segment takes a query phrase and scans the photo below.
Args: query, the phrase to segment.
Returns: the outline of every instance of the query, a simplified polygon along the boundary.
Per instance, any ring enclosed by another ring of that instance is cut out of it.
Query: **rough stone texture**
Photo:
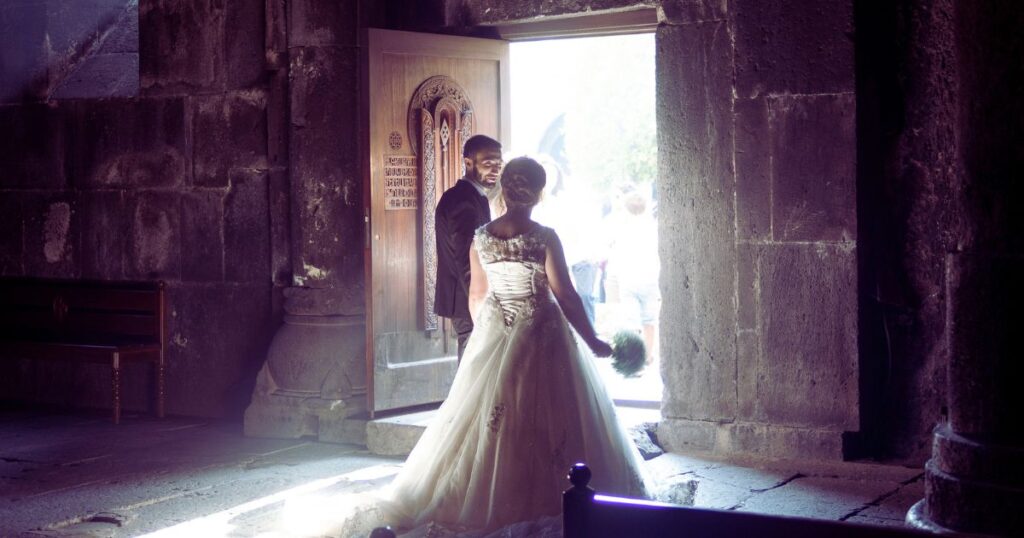
[[[772,236],[777,241],[809,241],[834,240],[849,241],[856,237],[855,194],[855,140],[854,119],[855,107],[853,94],[816,96],[781,96],[768,98],[768,114],[772,138],[771,164]]]
[[[137,53],[125,53],[123,54],[107,54],[94,56],[87,59],[76,69],[62,80],[61,84],[52,92],[51,97],[55,99],[62,99],[108,97],[127,97],[137,95],[139,88],[139,61]]]
[[[721,20],[727,17],[729,8],[727,0],[661,0],[660,3],[662,19],[669,24],[683,24]]]
[[[127,209],[126,199],[123,191],[92,191],[81,193],[79,198],[81,210],[82,232],[81,271],[83,278],[114,280],[124,279],[127,243],[131,228],[131,216]]]
[[[830,93],[852,91],[854,86],[853,25],[853,0],[825,3],[814,0],[787,1],[777,0],[735,0],[731,5],[736,37],[736,90],[739,97],[753,98],[770,93]]]
[[[946,322],[948,318],[945,285],[948,272],[948,253],[958,251],[963,227],[957,204],[960,196],[962,169],[954,136],[958,114],[956,74],[948,71],[957,64],[953,35],[952,1],[858,4],[858,85],[858,138],[858,210],[861,289],[861,361],[865,431],[881,455],[919,463],[928,457],[931,430],[941,418],[947,384],[945,366],[949,352]]]
[[[23,243],[24,247],[23,260],[25,271],[28,275],[62,278],[74,278],[79,276],[77,261],[80,250],[79,241],[81,230],[77,199],[72,193],[32,193],[24,195],[23,204],[25,218]]]
[[[20,106],[0,106],[0,150],[0,188],[59,188],[65,184],[64,161],[64,134],[62,118],[66,111],[60,107],[40,104]]]
[[[855,253],[852,244],[834,245],[784,245],[765,247],[760,261],[761,323],[762,327],[761,352],[762,362],[759,366],[757,417],[772,424],[856,431],[858,424],[857,339]]]
[[[343,294],[340,312],[320,312],[351,314],[364,312],[362,222],[362,180],[356,155],[357,139],[357,90],[352,76],[357,67],[355,48],[294,48],[291,52],[292,103],[291,108],[292,133],[291,140],[292,221],[301,225],[292,228],[294,280],[297,285],[318,288],[332,288]]]
[[[743,240],[766,240],[771,238],[772,210],[772,168],[771,164],[772,140],[769,128],[768,109],[766,98],[756,99],[737,99],[734,104],[735,116],[735,137],[737,238]]]
[[[477,24],[497,23],[563,15],[575,15],[593,12],[609,11],[648,6],[656,6],[657,2],[653,0],[567,0],[560,2],[534,2],[527,0],[490,0],[480,1],[458,0],[447,0],[446,5],[446,25],[451,26],[470,26]]]
[[[224,16],[224,53],[225,63],[224,70],[225,86],[227,90],[245,89],[264,85],[266,81],[264,69],[266,61],[265,50],[266,0],[232,0],[225,3]]]
[[[785,484],[745,501],[737,510],[763,513],[767,512],[820,519],[840,519],[885,494],[898,488],[899,483],[856,481],[836,478],[816,477],[796,478]],[[836,492],[825,499],[821,494],[822,490]]]
[[[140,42],[140,77],[142,90],[146,94],[171,93],[222,89],[223,83],[225,0],[139,0]]]
[[[4,192],[0,191],[0,230],[4,230],[0,237],[0,276],[20,276],[23,272],[22,262],[23,236],[23,218],[21,198],[15,193]]]
[[[731,92],[731,48],[726,23],[714,22],[687,26],[661,26],[657,33],[657,99],[659,158],[660,240],[662,308],[662,349],[670,352],[662,358],[667,390],[662,410],[666,418],[725,419],[734,417],[736,402],[736,311],[731,299],[735,293],[735,273],[736,257],[734,241]]]
[[[132,197],[129,203],[131,214],[131,229],[129,237],[129,257],[125,269],[128,277],[142,279],[176,279],[180,277],[182,259],[180,194],[171,192],[143,192]]]
[[[69,113],[70,165],[71,183],[80,188],[132,187],[136,188],[173,187],[182,184],[190,174],[191,163],[190,128],[183,98],[137,100],[115,99],[101,101],[76,103]]]
[[[294,0],[288,3],[290,24],[288,38],[290,47],[347,46],[356,46],[358,37],[356,12],[359,2],[355,0],[343,0],[331,2],[325,2],[321,0]]]
[[[169,287],[169,305],[167,373],[168,393],[174,395],[168,402],[168,413],[197,416],[240,416],[248,401],[275,324],[271,314],[269,285],[190,284],[182,283]]]
[[[0,11],[0,44],[0,64],[3,76],[0,76],[0,102],[15,102],[32,98],[44,91],[47,82],[45,45],[46,37],[46,4],[42,2],[19,2],[6,5]]]
[[[195,134],[193,164],[195,185],[207,187],[224,187],[228,185],[229,173],[234,168],[266,168],[267,139],[266,94],[258,90],[217,95],[209,98],[199,98],[195,99],[192,123]]]
[[[229,281],[267,283],[271,280],[270,263],[270,245],[271,247],[267,173],[260,171],[238,170],[231,175],[231,186],[224,200],[224,249],[225,279]]]
[[[181,281],[220,282],[224,277],[225,253],[223,223],[225,219],[222,193],[215,191],[200,190],[182,193],[180,200],[181,207],[180,218],[181,270]]]

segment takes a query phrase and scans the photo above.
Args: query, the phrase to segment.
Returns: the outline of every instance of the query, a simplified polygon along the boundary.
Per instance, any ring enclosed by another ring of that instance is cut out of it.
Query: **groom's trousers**
[[[461,363],[466,344],[474,326],[471,318],[451,318],[453,327],[457,335],[458,347],[458,359]]]

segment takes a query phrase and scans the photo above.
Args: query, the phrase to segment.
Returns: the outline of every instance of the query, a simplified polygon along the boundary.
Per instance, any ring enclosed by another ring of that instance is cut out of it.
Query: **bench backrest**
[[[120,341],[163,341],[164,323],[164,285],[162,281],[147,282],[39,279],[29,278],[0,278],[0,333],[9,337],[42,338],[54,340]]]

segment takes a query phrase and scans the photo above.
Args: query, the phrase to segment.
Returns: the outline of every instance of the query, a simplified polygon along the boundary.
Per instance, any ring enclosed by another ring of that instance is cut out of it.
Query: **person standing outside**
[[[484,135],[475,135],[466,141],[463,151],[466,175],[443,193],[435,212],[435,226],[437,249],[437,272],[434,311],[437,315],[450,319],[458,339],[458,356],[460,360],[473,327],[468,304],[468,292],[470,281],[470,268],[469,253],[476,229],[491,221],[489,197],[495,190],[503,164],[501,145],[498,141]]]

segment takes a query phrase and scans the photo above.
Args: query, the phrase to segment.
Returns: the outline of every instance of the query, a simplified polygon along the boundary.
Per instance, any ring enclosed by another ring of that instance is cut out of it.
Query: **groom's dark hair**
[[[466,158],[474,158],[477,152],[487,149],[494,149],[498,151],[502,149],[501,143],[496,140],[485,135],[480,135],[478,134],[471,137],[465,142],[463,150],[463,156]]]

